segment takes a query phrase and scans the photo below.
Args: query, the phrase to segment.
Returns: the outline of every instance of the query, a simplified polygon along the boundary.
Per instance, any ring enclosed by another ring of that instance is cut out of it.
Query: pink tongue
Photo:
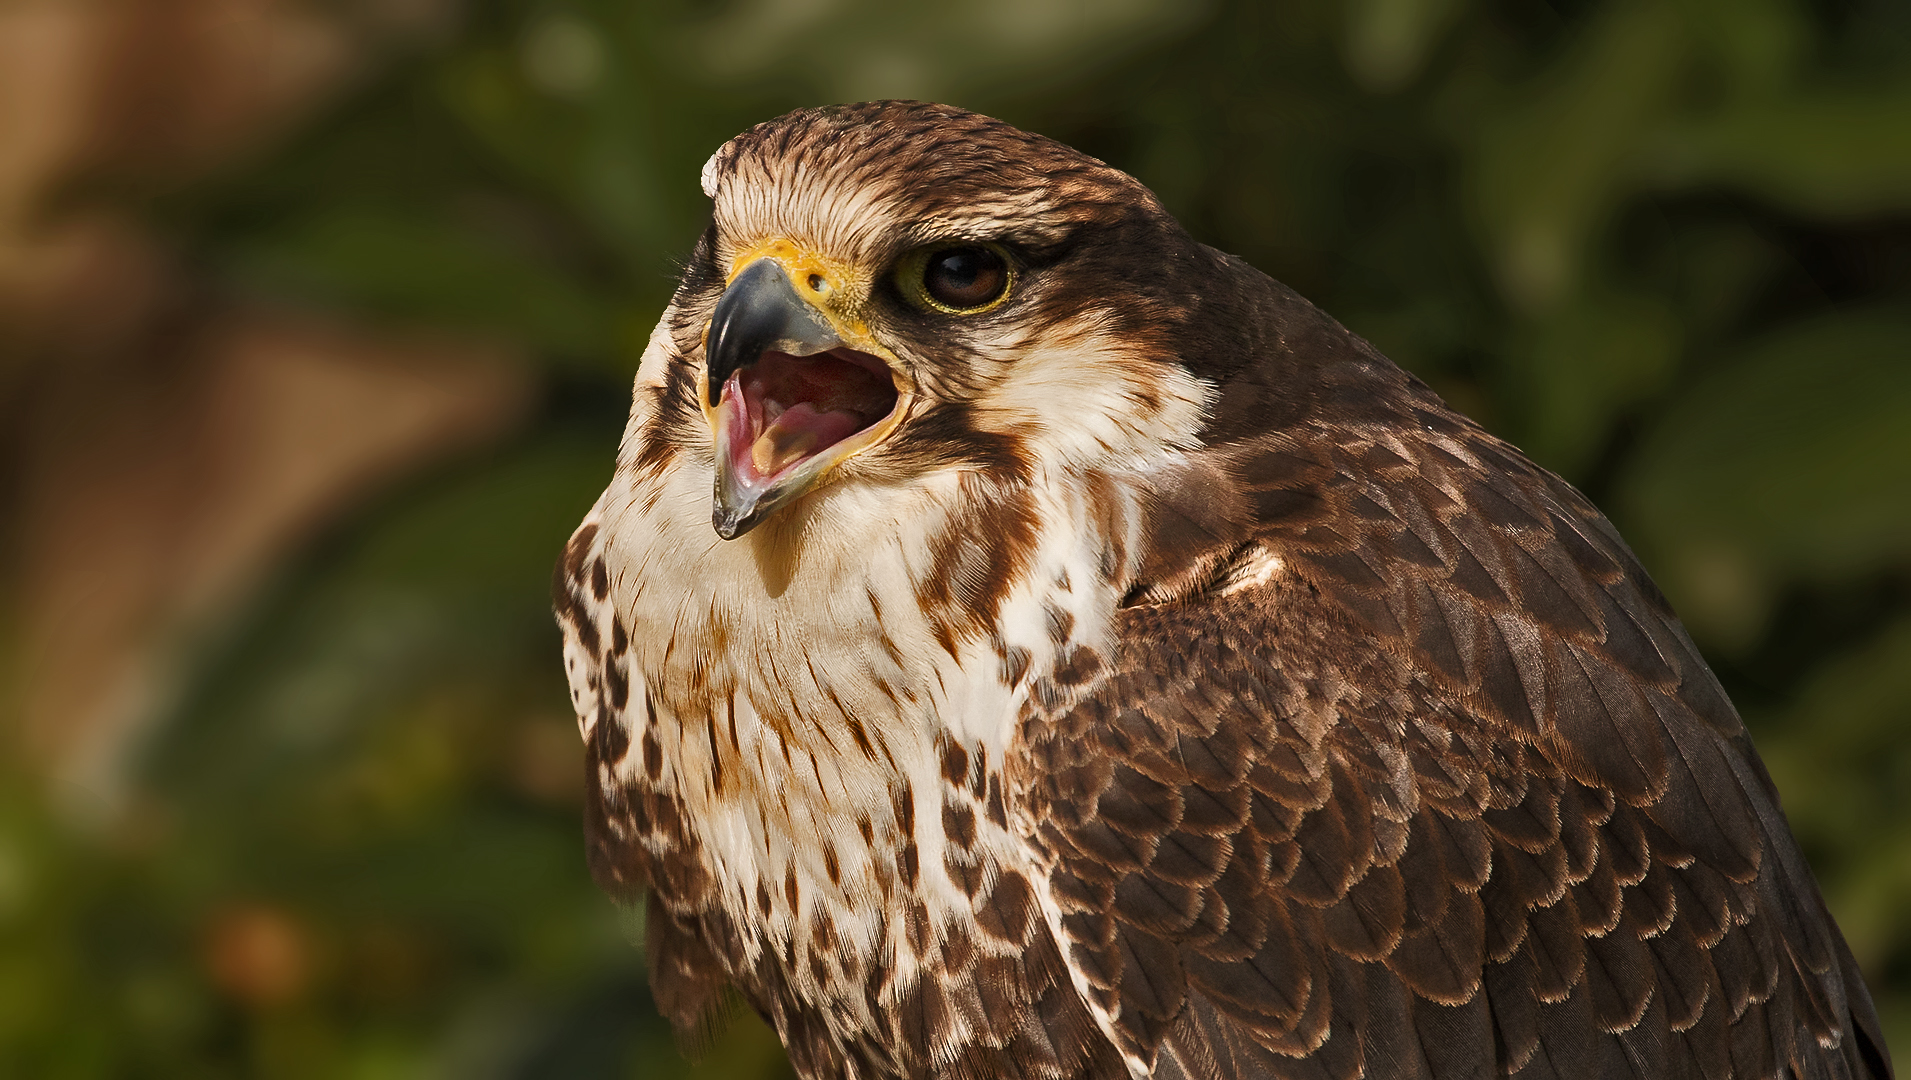
[[[848,412],[834,410],[819,412],[808,402],[799,402],[777,416],[749,448],[749,465],[759,478],[769,478],[791,464],[847,437],[864,426],[861,418]]]

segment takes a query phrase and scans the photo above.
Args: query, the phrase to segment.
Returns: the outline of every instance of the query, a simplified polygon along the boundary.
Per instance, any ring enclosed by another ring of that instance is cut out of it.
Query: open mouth
[[[724,449],[733,475],[746,489],[766,486],[878,426],[897,406],[899,397],[887,364],[873,355],[841,347],[801,358],[776,351],[763,352],[756,363],[732,372],[722,389],[719,411],[723,419]]]

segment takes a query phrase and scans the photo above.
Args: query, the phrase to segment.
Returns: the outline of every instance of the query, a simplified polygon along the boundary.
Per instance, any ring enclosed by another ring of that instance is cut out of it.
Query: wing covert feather
[[[1164,581],[1135,584],[1108,678],[1069,708],[1024,716],[1016,777],[1037,830],[1032,844],[1052,866],[1072,952],[1130,1044],[1159,1054],[1157,1075],[1217,1080],[1228,1077],[1873,1077],[1890,1075],[1874,1015],[1736,714],[1667,605],[1609,524],[1577,492],[1407,384],[1397,415],[1222,443],[1192,475],[1234,475],[1251,511],[1231,526],[1150,527],[1157,544],[1205,544],[1151,555]],[[1244,584],[1236,568],[1272,558],[1279,572]],[[1166,497],[1161,513],[1202,499]]]

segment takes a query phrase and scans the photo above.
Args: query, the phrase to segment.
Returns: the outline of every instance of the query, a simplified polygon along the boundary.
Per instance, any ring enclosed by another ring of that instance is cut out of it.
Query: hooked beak
[[[706,339],[706,381],[703,403],[715,440],[716,470],[712,520],[716,532],[728,541],[748,532],[778,508],[817,486],[829,469],[882,439],[900,422],[908,396],[892,363],[882,356],[852,348],[829,314],[799,293],[783,260],[769,255],[750,262],[731,281],[715,308]],[[818,292],[829,286],[817,275],[805,274],[806,283]],[[859,344],[875,347],[859,333]]]

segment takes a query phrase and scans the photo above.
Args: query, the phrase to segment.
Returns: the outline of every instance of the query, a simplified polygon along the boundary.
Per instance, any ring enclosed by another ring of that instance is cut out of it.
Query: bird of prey
[[[939,104],[882,102],[795,111],[730,140],[702,170],[713,215],[643,356],[613,480],[568,544],[554,582],[569,682],[588,753],[588,861],[602,888],[645,909],[653,997],[680,1029],[697,1030],[736,995],[773,1024],[803,1078],[1885,1078],[1891,1070],[1872,1005],[1734,709],[1661,595],[1604,516],[1568,485],[1443,404],[1428,388],[1276,280],[1191,238],[1144,185],[1096,159],[992,119]]]

